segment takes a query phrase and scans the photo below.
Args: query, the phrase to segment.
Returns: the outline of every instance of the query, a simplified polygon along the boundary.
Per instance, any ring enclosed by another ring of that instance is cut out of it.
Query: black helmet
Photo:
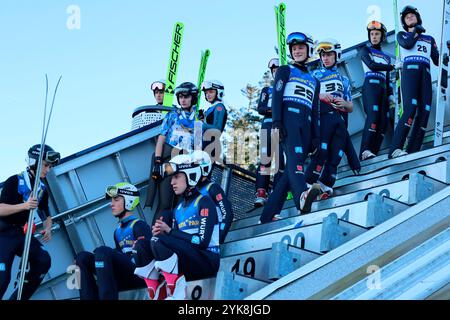
[[[371,42],[370,35],[370,31],[372,30],[376,30],[381,31],[382,35],[381,42],[382,42],[386,41],[387,35],[387,29],[385,25],[382,23],[374,20],[370,22],[369,22],[368,26],[367,24],[368,38],[369,42]]]
[[[418,9],[410,5],[406,5],[402,10],[400,14],[401,16],[401,22],[403,27],[405,31],[408,31],[408,27],[405,22],[405,17],[408,13],[412,13],[416,15],[418,23],[417,21],[418,26],[419,25],[422,25],[422,21],[419,11],[418,13]]]
[[[44,145],[43,156],[43,160],[44,160],[48,163],[55,165],[59,162],[60,158],[60,153],[55,151],[54,150],[54,149],[47,145]],[[41,146],[41,144],[36,144],[31,147],[28,151],[28,166],[31,167],[35,167],[39,158]]]
[[[175,88],[175,94],[177,98],[178,103],[180,104],[179,100],[179,96],[180,94],[191,95],[192,97],[192,106],[197,104],[198,98],[198,88],[193,83],[189,82],[184,82],[179,85],[179,86]]]

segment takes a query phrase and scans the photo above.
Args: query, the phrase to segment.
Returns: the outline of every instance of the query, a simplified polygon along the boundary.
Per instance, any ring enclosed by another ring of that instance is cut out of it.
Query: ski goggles
[[[316,49],[317,53],[326,52],[330,52],[335,51],[335,45],[333,43],[327,42],[322,42],[318,44]]]
[[[160,91],[164,91],[165,85],[164,83],[160,81],[156,81],[151,84],[151,90],[153,91],[158,90]]]
[[[289,34],[287,38],[286,43],[289,45],[307,43],[311,43],[312,41],[306,34],[299,32],[294,32],[290,34]]]
[[[114,198],[120,195],[135,196],[139,196],[139,192],[137,191],[128,190],[122,189],[116,186],[112,185],[107,187],[106,190],[105,195],[106,193],[106,198]]]
[[[186,170],[195,168],[200,166],[197,164],[192,163],[184,164],[177,164],[169,162],[163,164],[163,169],[162,169],[164,178],[165,177],[174,175],[177,173]]]
[[[274,58],[270,60],[268,64],[268,68],[270,69],[274,68],[278,68],[279,66],[279,60],[278,58]]]
[[[201,90],[203,91],[211,89],[224,89],[224,87],[209,81],[204,81],[201,86]]]
[[[47,162],[48,163],[52,164],[56,164],[59,162],[60,158],[60,154],[59,152],[49,151],[45,153],[43,160]]]
[[[377,21],[372,21],[367,25],[367,29],[370,30],[383,30],[383,26],[382,23],[381,23]]]

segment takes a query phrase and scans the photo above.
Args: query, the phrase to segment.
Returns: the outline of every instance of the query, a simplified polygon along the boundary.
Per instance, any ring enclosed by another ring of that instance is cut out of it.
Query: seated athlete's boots
[[[148,292],[150,300],[163,300],[167,297],[166,286],[166,282],[164,279],[160,280],[156,280],[152,279],[144,278],[144,280],[147,284]]]
[[[163,272],[163,275],[166,281],[167,295],[166,301],[167,300],[186,300],[186,289],[187,289],[185,277],[184,275],[174,274]]]
[[[152,260],[148,265],[141,267],[135,268],[134,274],[138,276],[144,280],[147,284],[148,292],[150,300],[160,300],[165,298],[166,296],[165,282],[164,279],[160,279],[160,275],[155,266],[156,261]]]
[[[318,183],[314,183],[311,187],[303,192],[300,197],[300,211],[303,213],[307,213],[311,211],[311,206],[313,201],[316,200],[317,196],[321,193],[321,189],[319,184]]]

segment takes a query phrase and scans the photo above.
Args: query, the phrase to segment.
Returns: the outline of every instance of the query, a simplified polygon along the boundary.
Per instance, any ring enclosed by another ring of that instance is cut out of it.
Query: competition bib
[[[304,104],[310,108],[312,108],[312,105],[314,97],[314,90],[309,86],[305,84],[295,81],[291,81],[286,84],[283,100],[286,101],[290,101]]]
[[[320,83],[321,89],[320,87],[320,92],[324,94],[336,94],[341,97],[343,96],[344,91],[344,87],[342,81],[338,79],[333,79],[329,80],[321,81]]]
[[[416,43],[414,47],[408,50],[400,46],[401,54],[404,62],[425,62],[429,63],[431,55],[431,40],[426,37],[420,36]]]

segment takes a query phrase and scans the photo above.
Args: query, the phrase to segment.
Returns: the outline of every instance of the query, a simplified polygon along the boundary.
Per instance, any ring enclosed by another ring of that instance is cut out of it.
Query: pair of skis
[[[40,182],[40,174],[42,167],[43,156],[44,148],[53,110],[56,95],[62,76],[60,76],[55,88],[48,118],[47,117],[48,86],[48,78],[46,74],[46,90],[44,112],[42,133],[40,151],[35,174],[35,180],[33,188],[30,196],[36,199],[39,186]],[[26,230],[24,246],[21,262],[19,274],[18,291],[17,299],[21,300],[25,278],[25,274],[27,271],[28,260],[31,241],[33,234],[33,225],[35,213],[37,209],[31,209],[28,218],[27,226]]]

